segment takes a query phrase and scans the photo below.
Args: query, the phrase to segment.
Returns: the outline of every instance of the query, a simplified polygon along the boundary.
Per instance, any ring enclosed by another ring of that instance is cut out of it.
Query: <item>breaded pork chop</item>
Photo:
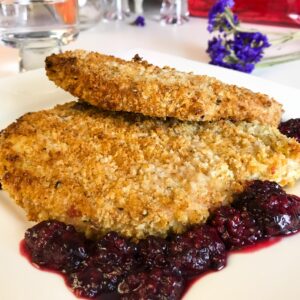
[[[222,119],[242,120],[251,121],[257,120],[261,123],[277,126],[281,118],[282,112],[281,105],[266,95],[253,92],[245,88],[227,84],[208,76],[180,72],[168,67],[160,68],[137,58],[131,61],[125,61],[117,58],[96,53],[90,53],[80,50],[50,55],[46,60],[46,69],[48,78],[73,95],[101,109],[117,111],[123,111],[139,113],[149,116],[160,117],[174,117],[181,120],[198,121],[214,121]]]
[[[224,121],[208,123],[182,122],[175,119],[154,119],[135,114],[101,111],[87,104],[73,102],[48,110],[26,114],[0,134],[0,180],[4,189],[25,209],[30,220],[39,221],[47,219],[57,219],[74,225],[88,235],[99,234],[112,230],[134,238],[142,238],[150,234],[163,236],[170,231],[181,232],[190,224],[204,222],[214,208],[231,201],[233,194],[241,189],[245,181],[253,179],[265,179],[274,180],[284,185],[294,182],[300,175],[300,145],[293,139],[285,137],[274,127],[252,123]]]

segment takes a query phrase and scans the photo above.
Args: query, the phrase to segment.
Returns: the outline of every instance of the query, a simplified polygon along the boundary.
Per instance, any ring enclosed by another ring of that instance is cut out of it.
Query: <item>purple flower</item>
[[[262,58],[264,49],[270,46],[267,37],[259,32],[239,32],[235,34],[233,47],[235,55],[241,60],[250,62],[255,63],[259,62]]]
[[[209,32],[213,32],[215,30],[219,30],[220,32],[227,31],[231,30],[232,28],[225,15],[225,9],[227,8],[231,9],[234,5],[234,1],[232,0],[220,0],[216,2],[216,3],[211,9],[208,16],[208,28],[207,28]],[[237,16],[232,14],[233,22],[236,26],[239,22]]]
[[[217,37],[219,38],[215,37],[211,40],[208,42],[208,46],[207,53],[208,53],[210,57],[212,62],[217,65],[222,64],[224,59],[229,55],[230,55],[230,51],[228,48],[229,45],[223,42],[225,41],[219,36]]]
[[[240,62],[230,64],[228,63],[223,67],[227,68],[232,69],[246,73],[250,73],[254,70],[255,66],[255,64],[239,61]]]
[[[135,21],[130,24],[134,25],[139,26],[141,27],[144,27],[145,25],[145,18],[142,16],[138,16],[135,20]]]
[[[207,52],[211,59],[210,64],[216,65],[248,73],[252,72],[254,68],[256,63],[260,61],[263,56],[264,49],[270,46],[267,37],[262,34],[258,32],[250,32],[246,33],[242,32],[237,32],[232,35],[233,39],[231,39],[225,34],[219,35],[217,38],[213,36],[213,39],[208,42],[208,47]]]
[[[208,41],[208,47],[207,52],[211,59],[210,64],[216,65],[248,73],[252,72],[255,66],[255,64],[261,60],[263,56],[265,48],[270,46],[267,37],[259,32],[242,32],[237,29],[239,22],[237,16],[233,15],[230,9],[234,6],[234,0],[219,0],[212,8],[209,14],[208,31],[218,31],[219,33],[218,37],[214,37]],[[235,27],[230,26],[233,23]]]

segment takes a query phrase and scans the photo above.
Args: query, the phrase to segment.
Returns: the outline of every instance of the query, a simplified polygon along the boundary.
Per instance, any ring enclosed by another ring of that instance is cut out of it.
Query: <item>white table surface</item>
[[[108,54],[116,54],[121,52],[125,52],[133,48],[142,48],[175,55],[202,62],[208,62],[209,58],[205,52],[209,35],[206,29],[207,24],[207,20],[199,18],[190,18],[189,22],[180,26],[173,25],[163,26],[153,19],[153,13],[148,12],[145,27],[140,27],[129,25],[129,22],[120,22],[100,23],[95,27],[81,33],[76,41],[64,47],[64,50],[71,49],[83,49],[96,51]],[[300,60],[265,68],[256,69],[253,74],[254,75],[293,87],[300,88]],[[0,78],[13,75],[18,73],[18,50],[0,46]],[[291,29],[285,28],[259,26],[255,26],[258,28],[284,32]],[[297,49],[300,50],[300,41],[293,44],[293,50]]]

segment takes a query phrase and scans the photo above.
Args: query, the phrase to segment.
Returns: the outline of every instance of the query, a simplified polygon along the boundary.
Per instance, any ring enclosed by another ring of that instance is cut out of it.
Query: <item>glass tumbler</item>
[[[50,54],[56,52],[61,52],[61,47],[67,44],[75,39],[79,33],[78,20],[78,11],[77,0],[0,0],[0,39],[3,44],[9,46],[14,47],[19,49],[19,67],[20,71],[28,70],[43,67],[45,57]]]
[[[130,9],[128,0],[101,0],[101,4],[103,12],[103,20],[106,21],[124,20],[130,16]]]
[[[103,7],[101,1],[103,0],[78,0],[79,12],[79,18],[80,28],[81,30],[85,30],[90,28],[94,26],[101,20],[102,16]]]
[[[183,24],[189,20],[189,15],[188,4],[187,0],[163,0],[161,5],[160,14],[160,18],[161,24],[165,25],[166,24],[175,24],[179,25]]]

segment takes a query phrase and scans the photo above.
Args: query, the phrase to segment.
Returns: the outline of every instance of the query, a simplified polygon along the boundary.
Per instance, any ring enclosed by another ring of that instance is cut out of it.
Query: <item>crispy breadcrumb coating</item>
[[[259,93],[255,93],[245,88],[223,83],[215,78],[203,75],[196,75],[189,73],[180,72],[168,67],[160,68],[150,64],[137,57],[131,61],[126,61],[117,58],[96,53],[90,53],[80,50],[50,55],[46,60],[46,69],[49,79],[73,95],[101,109],[116,111],[123,111],[139,113],[149,116],[160,117],[173,117],[181,120],[198,121],[213,121],[224,119],[255,121],[276,126],[280,123],[282,112],[281,104],[266,95]]]
[[[136,239],[143,238],[150,234],[164,236],[170,231],[181,232],[190,224],[205,222],[211,210],[219,206],[230,202],[234,193],[241,190],[245,181],[253,179],[272,180],[284,185],[293,183],[300,175],[300,145],[293,139],[285,137],[276,128],[256,123],[221,121],[208,123],[184,122],[174,119],[165,120],[146,117],[136,114],[101,111],[94,107],[84,103],[71,102],[48,110],[26,114],[2,132],[0,136],[0,180],[4,188],[17,203],[25,209],[30,220],[39,221],[49,219],[55,219],[72,224],[89,236],[102,234],[112,230]]]

